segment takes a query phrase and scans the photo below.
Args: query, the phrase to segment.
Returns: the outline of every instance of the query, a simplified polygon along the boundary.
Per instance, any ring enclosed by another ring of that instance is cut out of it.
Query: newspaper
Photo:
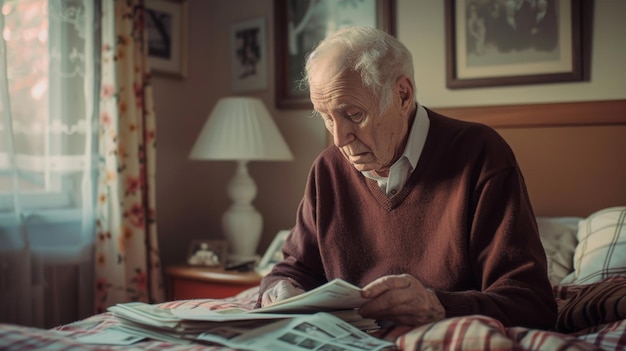
[[[328,311],[352,309],[357,308],[369,300],[362,297],[360,288],[342,279],[335,279],[321,286],[306,292],[278,302],[273,305],[250,311],[252,313],[283,312],[296,313],[310,313]]]
[[[309,314],[319,312],[328,312],[362,330],[374,330],[380,328],[375,320],[361,317],[356,310],[368,300],[361,296],[361,289],[341,279],[335,279],[319,287],[309,291],[278,302],[270,306],[251,310],[237,309],[215,310],[208,310],[203,308],[175,309],[171,311],[173,315],[187,321],[198,321],[229,322],[242,320],[292,318],[298,315]]]
[[[198,340],[213,342],[236,349],[245,350],[280,350],[289,351],[293,350],[342,351],[358,351],[397,350],[396,345],[391,342],[376,338],[354,327],[348,323],[328,313],[320,312],[312,314],[281,320],[261,326],[257,326],[258,321],[250,321],[252,328],[245,324],[229,324],[217,325],[208,329],[197,337]]]
[[[200,307],[164,309],[154,305],[138,302],[118,304],[108,309],[120,322],[114,329],[129,335],[139,336],[183,344],[198,340],[214,342],[238,349],[268,349],[272,347],[282,350],[302,350],[312,346],[317,350],[337,351],[358,350],[380,350],[393,345],[370,336],[365,331],[370,331],[380,328],[375,320],[360,317],[357,309],[368,300],[361,297],[360,288],[342,280],[336,279],[322,286],[267,307],[252,310],[240,309],[212,310]],[[325,332],[312,333],[316,328]]]
[[[343,310],[352,310],[359,307],[368,300],[362,297],[360,288],[341,279],[335,279],[321,286],[306,292],[278,302],[269,306],[252,310],[233,309],[210,311],[203,309],[178,309],[172,310],[172,314],[182,319],[192,320],[215,321],[230,321],[247,319],[278,318],[292,317],[291,314],[307,314],[319,312],[323,312]]]

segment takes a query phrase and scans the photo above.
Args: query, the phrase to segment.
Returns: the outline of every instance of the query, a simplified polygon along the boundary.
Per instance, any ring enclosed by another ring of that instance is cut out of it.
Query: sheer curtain
[[[157,303],[163,298],[155,220],[154,187],[154,118],[147,66],[143,66],[143,2],[139,0],[0,0],[0,163],[0,322],[46,327],[67,323],[90,315],[115,303],[135,300]]]
[[[93,256],[96,147],[98,72],[99,45],[94,35],[99,25],[94,1],[1,0],[0,26],[2,33],[0,40],[0,314],[2,321],[47,327],[91,313],[93,290]]]

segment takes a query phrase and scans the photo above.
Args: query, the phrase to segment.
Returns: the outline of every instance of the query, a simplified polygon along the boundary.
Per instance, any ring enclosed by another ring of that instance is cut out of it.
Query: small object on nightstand
[[[214,267],[218,267],[223,266],[226,260],[227,252],[227,240],[195,240],[190,244],[187,262],[188,264],[193,266]]]
[[[247,261],[231,263],[227,264],[224,268],[226,270],[235,270],[239,272],[246,272],[251,271],[253,270],[255,266],[257,261],[255,260],[249,260]]]

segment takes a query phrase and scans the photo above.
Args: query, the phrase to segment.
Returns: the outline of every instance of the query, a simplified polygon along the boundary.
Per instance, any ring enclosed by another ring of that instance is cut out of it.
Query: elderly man
[[[352,27],[332,34],[320,43],[307,59],[304,82],[308,84],[314,109],[333,136],[334,145],[324,150],[315,161],[310,171],[304,195],[297,212],[296,223],[283,247],[284,257],[262,281],[258,305],[266,305],[313,288],[335,278],[341,278],[362,287],[362,295],[370,300],[358,310],[362,316],[406,326],[416,326],[450,317],[477,314],[494,317],[507,326],[552,327],[556,317],[556,305],[546,271],[546,260],[521,172],[511,149],[495,131],[483,125],[455,120],[435,113],[416,102],[411,53],[400,41],[382,31],[371,28]]]

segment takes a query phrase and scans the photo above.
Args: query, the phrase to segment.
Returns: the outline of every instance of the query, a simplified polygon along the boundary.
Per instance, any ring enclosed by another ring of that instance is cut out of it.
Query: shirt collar
[[[414,170],[420,157],[425,144],[430,125],[430,121],[426,109],[418,103],[415,117],[402,157],[406,157],[409,161],[413,171]]]

